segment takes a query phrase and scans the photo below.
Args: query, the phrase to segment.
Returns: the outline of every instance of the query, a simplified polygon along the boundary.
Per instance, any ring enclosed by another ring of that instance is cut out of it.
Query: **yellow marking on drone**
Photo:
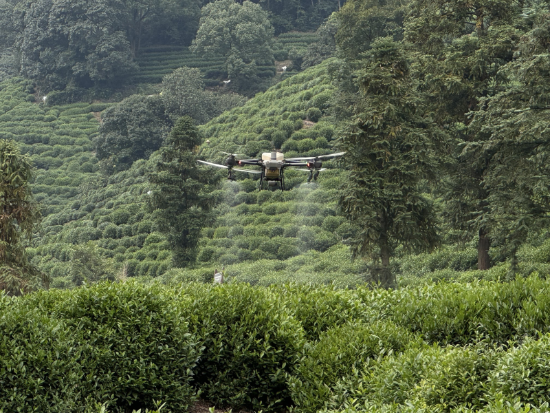
[[[268,168],[270,169],[266,169],[265,176],[269,179],[275,179],[279,178],[279,174],[280,170],[277,168]]]

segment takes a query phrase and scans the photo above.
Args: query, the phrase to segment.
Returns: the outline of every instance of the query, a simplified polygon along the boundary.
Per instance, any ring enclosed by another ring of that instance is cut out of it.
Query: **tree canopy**
[[[242,89],[257,81],[256,76],[257,66],[273,62],[273,55],[271,44],[274,31],[267,13],[260,6],[249,1],[245,1],[241,4],[231,0],[219,0],[202,7],[200,25],[195,39],[191,48],[194,52],[214,56],[223,56],[225,60],[225,69],[234,85]]]
[[[364,65],[356,74],[361,96],[361,106],[356,108],[356,123],[342,140],[342,148],[346,150],[345,162],[351,169],[350,177],[344,186],[341,202],[343,209],[360,230],[355,238],[350,241],[356,254],[369,256],[383,265],[380,269],[375,269],[375,281],[386,287],[395,286],[395,279],[390,270],[390,258],[398,244],[417,249],[428,249],[434,246],[437,240],[435,217],[431,201],[423,195],[419,185],[424,178],[433,178],[438,163],[434,149],[434,140],[437,136],[434,126],[422,111],[422,102],[415,89],[408,62],[401,45],[388,38],[381,38],[374,41]]]
[[[171,247],[174,266],[179,267],[185,267],[191,265],[195,262],[197,254],[197,245],[201,229],[212,219],[211,210],[214,205],[215,198],[212,191],[217,180],[216,175],[198,168],[196,152],[201,139],[193,120],[187,115],[178,120],[170,132],[165,145],[161,148],[159,157],[149,175],[149,181],[152,185],[149,203],[150,209],[158,226],[167,236]]]

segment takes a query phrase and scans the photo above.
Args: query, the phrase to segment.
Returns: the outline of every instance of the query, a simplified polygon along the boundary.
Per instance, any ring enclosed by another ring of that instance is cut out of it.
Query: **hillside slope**
[[[23,151],[30,154],[38,169],[33,188],[44,209],[42,232],[36,237],[34,247],[29,250],[35,264],[54,278],[53,286],[70,286],[75,246],[84,245],[127,276],[160,277],[170,268],[170,253],[164,237],[158,233],[146,209],[148,185],[146,177],[147,160],[138,161],[127,171],[105,177],[98,170],[97,160],[91,151],[91,140],[97,132],[98,112],[107,105],[76,104],[60,107],[31,103],[30,87],[24,80],[3,84],[1,99],[3,112],[0,118],[0,131],[21,144]],[[289,268],[304,268],[305,275],[312,271],[311,265],[317,254],[335,254],[342,257],[343,250],[337,247],[351,228],[336,212],[336,190],[341,172],[328,162],[317,183],[305,184],[307,176],[304,172],[288,171],[287,178],[288,191],[256,191],[257,183],[243,175],[237,183],[225,183],[221,190],[223,201],[217,208],[218,217],[214,228],[204,228],[198,262],[202,274],[209,274],[215,266],[226,265],[231,275],[251,278],[246,274],[257,273],[253,266],[240,264],[264,260],[264,267],[283,271],[282,261],[293,259]],[[205,159],[222,160],[221,150],[240,151],[252,157],[273,147],[282,148],[287,156],[329,153],[337,130],[329,114],[332,87],[325,64],[291,77],[252,99],[244,106],[223,114],[201,128],[206,143],[201,147]],[[351,263],[343,272],[357,274],[359,266]],[[323,277],[332,279],[338,269],[334,268]],[[304,254],[309,257],[301,261],[293,258]],[[17,130],[14,120],[24,123]],[[214,172],[205,167],[205,174]],[[167,279],[176,275],[172,270]],[[328,257],[326,262],[336,262]]]

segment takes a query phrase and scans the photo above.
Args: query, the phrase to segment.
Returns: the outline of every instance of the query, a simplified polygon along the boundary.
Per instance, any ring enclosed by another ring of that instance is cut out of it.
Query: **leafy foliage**
[[[375,323],[370,325],[352,324],[334,328],[321,336],[318,342],[305,348],[305,356],[300,362],[296,369],[296,375],[288,380],[293,400],[299,410],[305,412],[315,412],[321,409],[330,398],[334,387],[340,378],[360,366],[368,365],[385,355],[404,350],[413,337],[406,330],[387,323]]]
[[[18,294],[22,291],[29,291],[41,287],[47,282],[47,278],[29,263],[22,244],[23,237],[31,239],[33,231],[40,218],[39,206],[33,200],[29,184],[32,175],[32,167],[29,157],[20,154],[15,142],[1,139],[0,144],[0,288],[11,294]]]
[[[271,48],[271,41],[274,31],[267,14],[259,5],[246,1],[241,4],[232,0],[219,0],[202,7],[200,25],[191,50],[195,53],[216,56],[223,56],[225,60],[224,67],[229,77],[238,90],[242,91],[249,90],[254,91],[254,84],[258,82],[257,75],[258,65],[272,63],[273,55]]]
[[[153,184],[150,204],[150,208],[161,231],[166,232],[173,254],[173,260],[176,267],[183,267],[195,262],[197,252],[196,248],[201,228],[207,223],[211,216],[210,211],[214,203],[214,199],[211,193],[212,186],[216,184],[216,177],[204,173],[197,165],[197,157],[194,152],[200,141],[200,135],[192,119],[188,115],[180,118],[172,129],[165,145],[161,150],[159,158],[153,170],[149,175],[149,181]]]
[[[146,159],[155,151],[160,148],[164,138],[172,124],[165,112],[160,97],[146,97],[138,95],[133,95],[105,111],[102,115],[102,122],[99,128],[99,134],[94,140],[94,145],[97,152],[97,159],[104,160],[107,171],[119,171],[128,168],[136,159]]]
[[[341,204],[350,219],[360,227],[361,231],[353,242],[354,253],[361,255],[372,255],[375,261],[381,260],[380,274],[373,280],[387,287],[393,286],[395,281],[389,270],[390,258],[398,242],[408,247],[431,248],[437,240],[433,210],[430,201],[424,197],[419,189],[420,179],[433,177],[439,162],[433,150],[437,132],[433,132],[433,126],[417,108],[422,105],[412,84],[408,62],[399,45],[388,38],[374,41],[364,67],[357,74],[363,104],[356,110],[357,124],[343,139],[341,147],[347,151],[345,161],[353,170],[341,196]]]
[[[286,375],[292,372],[300,349],[303,343],[303,330],[279,297],[275,293],[265,289],[260,290],[241,284],[226,286],[220,288],[208,286],[193,286],[184,290],[192,301],[187,313],[197,330],[203,336],[204,354],[197,366],[195,379],[197,384],[207,399],[217,404],[238,407],[244,406],[255,409],[274,410],[290,404],[290,396],[286,381]]]
[[[191,386],[191,371],[197,362],[200,352],[196,337],[190,334],[189,325],[182,315],[182,308],[175,303],[173,292],[151,287],[143,287],[136,283],[118,284],[103,283],[89,288],[31,296],[28,305],[36,305],[53,319],[63,322],[63,330],[71,333],[81,353],[79,362],[81,370],[79,387],[82,394],[121,411],[144,408],[153,408],[158,400],[166,401],[174,412],[185,412],[192,400],[194,392]]]

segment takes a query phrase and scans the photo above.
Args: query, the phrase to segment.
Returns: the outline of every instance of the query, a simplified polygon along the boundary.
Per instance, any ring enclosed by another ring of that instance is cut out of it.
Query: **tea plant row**
[[[550,391],[549,282],[536,277],[505,283],[487,282],[462,285],[445,284],[395,291],[382,291],[363,287],[353,290],[309,286],[281,285],[268,288],[238,284],[219,286],[188,284],[172,288],[134,283],[103,283],[75,290],[52,290],[18,298],[0,297],[0,381],[0,408],[4,411],[94,411],[98,403],[113,411],[155,408],[155,401],[165,402],[167,411],[186,412],[198,393],[215,406],[271,411],[293,408],[296,412],[337,411],[423,411],[434,412],[457,411],[547,411],[547,396]]]

